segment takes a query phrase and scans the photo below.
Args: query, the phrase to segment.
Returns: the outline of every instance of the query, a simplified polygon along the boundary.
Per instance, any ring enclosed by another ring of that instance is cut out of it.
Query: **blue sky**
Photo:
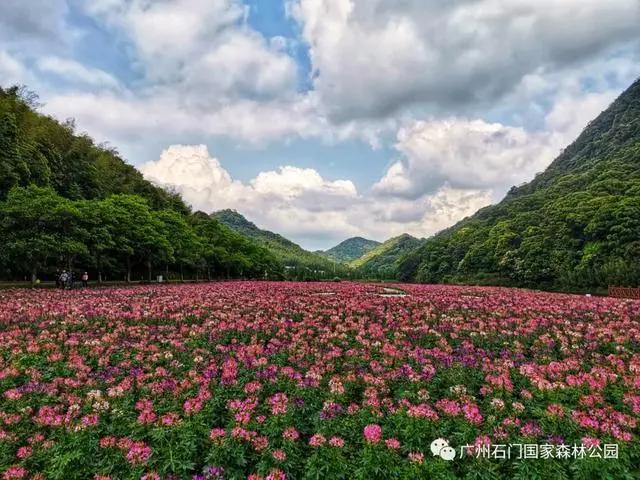
[[[640,4],[635,0],[538,0],[440,2],[433,0],[96,0],[6,0],[0,4],[0,85],[23,84],[40,94],[44,112],[62,119],[74,116],[79,129],[114,146],[151,181],[177,189],[194,208],[209,211],[233,207],[259,225],[287,235],[309,249],[326,248],[354,234],[381,240],[406,232],[426,237],[501,198],[511,185],[527,181],[546,166],[566,144],[640,74]]]

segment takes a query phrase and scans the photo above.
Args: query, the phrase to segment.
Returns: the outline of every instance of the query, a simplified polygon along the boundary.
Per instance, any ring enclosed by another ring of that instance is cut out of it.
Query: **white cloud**
[[[318,247],[354,234],[383,239],[406,231],[419,236],[432,234],[500,197],[511,185],[526,181],[543,168],[629,83],[640,74],[640,3],[636,0],[509,0],[401,0],[288,0],[289,12],[302,26],[302,39],[266,38],[247,23],[247,8],[241,0],[99,0],[72,3],[113,40],[130,70],[124,74],[98,70],[72,58],[85,26],[72,26],[66,0],[0,1],[0,84],[25,83],[43,95],[44,111],[59,118],[76,117],[79,126],[100,141],[111,141],[135,164],[158,157],[159,150],[173,143],[212,143],[219,138],[268,147],[273,142],[313,138],[331,142],[362,138],[374,147],[389,145],[396,133],[396,157],[370,191],[358,191],[351,180],[327,180],[317,170],[287,165],[277,170],[257,173],[250,182],[234,180],[205,147],[172,146],[156,161],[143,166],[146,176],[177,186],[189,202],[202,209],[237,208],[261,225]],[[299,92],[301,70],[292,53],[299,42],[309,43],[312,64],[311,91]],[[349,158],[331,158],[331,162],[350,162]]]
[[[431,195],[422,195],[418,201],[410,201],[400,198],[381,198],[375,195],[361,195],[350,180],[326,180],[314,169],[284,166],[275,171],[262,172],[246,183],[233,179],[216,158],[211,157],[206,146],[173,145],[164,151],[158,160],[144,164],[141,169],[146,178],[159,184],[173,187],[196,209],[210,212],[225,208],[237,209],[264,228],[276,231],[290,237],[311,249],[323,247],[352,235],[363,235],[383,240],[407,231],[419,236],[429,235],[472,213],[490,201],[489,191],[456,189],[445,185]]]
[[[560,137],[558,142],[567,144],[576,138],[587,124],[587,123],[595,118],[613,102],[619,92],[608,90],[603,92],[597,92],[574,96],[566,95],[559,97],[556,101],[552,109],[546,117],[546,123],[549,131]]]
[[[68,9],[66,0],[3,0],[0,4],[0,41],[5,48],[11,47],[20,50],[27,48],[32,51],[44,52],[66,44],[68,39],[65,34],[73,36],[74,32],[66,27],[65,19]]]
[[[38,59],[37,63],[38,69],[44,72],[54,74],[67,81],[74,82],[78,82],[86,85],[114,89],[121,88],[117,79],[105,71],[95,68],[88,67],[71,59],[67,59],[54,56],[46,56]]]
[[[358,195],[355,187],[351,181],[343,180],[330,181],[323,179],[315,169],[284,166],[277,171],[261,172],[247,184],[233,179],[216,158],[211,157],[206,146],[173,145],[164,151],[159,160],[142,165],[141,170],[147,178],[160,184],[171,185],[183,193],[186,200],[196,208],[210,211],[237,205],[239,201],[250,209],[281,208],[291,202],[311,210],[318,201],[323,205],[331,204],[334,198],[349,200],[357,199]]]
[[[82,128],[87,130],[100,141],[109,141],[125,147],[134,143],[179,136],[195,136],[201,138],[220,136],[257,145],[265,144],[274,139],[282,139],[293,136],[306,137],[317,136],[322,138],[326,133],[323,119],[316,116],[313,98],[308,96],[298,96],[287,101],[274,99],[270,101],[247,99],[238,99],[215,108],[202,110],[196,106],[185,105],[185,99],[174,93],[168,92],[164,96],[151,93],[147,95],[124,91],[116,93],[103,91],[98,93],[89,92],[83,93],[76,92],[53,94],[46,99],[45,111],[59,118],[75,117]]]
[[[145,0],[103,0],[85,5],[86,11],[130,42],[148,83],[168,86],[182,97],[185,103],[194,108],[216,108],[238,98],[272,98],[295,93],[297,69],[295,62],[276,44],[271,45],[259,34],[244,24],[245,9],[238,0],[179,0],[160,2]],[[167,94],[168,90],[162,89],[158,93]]]
[[[382,179],[374,186],[374,190],[380,193],[416,198],[424,194],[433,192],[445,183],[460,189],[490,189],[519,183],[532,177],[534,173],[545,167],[557,153],[545,134],[531,134],[522,129],[478,120],[451,119],[415,122],[411,127],[400,130],[396,147],[402,153],[402,159],[393,164]]]
[[[22,84],[26,81],[29,75],[27,70],[22,63],[6,51],[0,49],[0,86],[8,86]]]
[[[382,195],[403,197],[415,199],[438,190],[445,184],[463,191],[480,189],[491,191],[494,199],[499,199],[509,187],[531,180],[535,174],[544,170],[563,148],[573,141],[587,124],[601,112],[615,99],[617,92],[609,90],[602,92],[560,96],[545,118],[545,129],[538,131],[528,131],[522,128],[487,122],[479,119],[473,120],[454,118],[443,120],[418,121],[399,131],[396,147],[402,156],[388,168],[385,174],[373,187],[374,192]]]
[[[422,104],[435,110],[460,111],[478,103],[486,105],[513,90],[526,75],[537,72],[563,70],[595,57],[611,48],[637,41],[640,37],[640,3],[636,0],[539,0],[534,2],[527,0],[485,0],[446,2],[431,0],[291,0],[289,9],[302,26],[304,38],[308,42],[315,75],[314,85],[328,113],[337,120],[388,116],[403,109]]]

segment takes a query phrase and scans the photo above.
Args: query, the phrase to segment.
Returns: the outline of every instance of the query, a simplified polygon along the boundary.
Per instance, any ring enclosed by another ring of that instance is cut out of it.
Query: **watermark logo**
[[[434,456],[438,456],[446,461],[450,461],[454,459],[456,455],[456,452],[454,448],[450,447],[448,441],[442,438],[438,438],[432,442],[430,447],[431,451]]]
[[[489,444],[467,445],[459,447],[459,452],[449,445],[448,439],[438,438],[431,443],[430,448],[433,456],[442,458],[447,461],[451,461],[457,458],[462,459],[466,457],[484,458],[498,460],[508,460],[513,459],[517,460],[546,459],[583,459],[587,458],[614,459],[619,458],[619,448],[617,444],[593,444],[589,445],[579,444],[570,445],[562,444]]]

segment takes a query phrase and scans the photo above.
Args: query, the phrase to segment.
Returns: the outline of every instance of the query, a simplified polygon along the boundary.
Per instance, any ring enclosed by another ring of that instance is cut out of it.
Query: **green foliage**
[[[190,211],[177,194],[165,190],[146,181],[136,169],[123,161],[115,150],[102,145],[96,145],[87,134],[77,134],[73,120],[61,123],[50,117],[38,113],[35,95],[23,89],[14,87],[6,89],[0,88],[0,199],[4,198],[11,187],[33,184],[51,187],[61,196],[72,199],[84,199],[103,198],[116,193],[140,195],[155,209],[172,209],[185,214]]]
[[[324,278],[332,278],[336,274],[345,275],[347,271],[345,267],[320,255],[305,250],[293,242],[276,233],[261,229],[234,210],[225,209],[214,213],[210,216],[225,226],[253,240],[273,253],[280,263],[284,264],[284,273],[287,278],[299,280],[312,280]]]
[[[334,261],[348,263],[353,261],[361,257],[373,249],[381,244],[379,242],[359,237],[354,237],[346,240],[326,251],[318,253]]]
[[[26,188],[15,188],[11,190],[6,201],[0,204],[0,242],[3,246],[1,254],[4,261],[30,272],[33,281],[39,270],[50,263],[69,264],[76,256],[87,253],[88,249],[83,241],[87,238],[88,231],[83,228],[80,209],[71,201],[58,196],[51,189],[31,186]]]
[[[92,271],[92,278],[122,279],[143,278],[150,280],[158,273],[175,278],[196,277],[217,278],[224,277],[283,278],[282,252],[289,248],[293,257],[305,260],[314,256],[279,236],[280,245],[275,254],[270,250],[270,244],[248,238],[201,213],[192,214],[178,194],[155,186],[144,179],[136,169],[122,160],[114,149],[96,145],[89,136],[76,134],[73,120],[62,123],[38,113],[34,95],[15,87],[6,90],[0,89],[0,226],[0,278],[23,278],[27,273],[34,282],[38,276],[52,277],[57,269],[73,269],[78,266]]]
[[[408,234],[404,234],[397,237],[392,238],[370,250],[366,254],[350,263],[353,268],[356,268],[359,275],[365,278],[377,278],[386,279],[393,278],[397,273],[398,261],[405,253],[414,249],[420,244],[420,240]]]
[[[0,195],[3,199],[11,187],[17,184],[20,180],[18,163],[20,162],[20,158],[18,154],[17,131],[14,115],[9,112],[4,112],[0,118]]]
[[[482,209],[473,216],[429,239],[417,249],[404,255],[398,265],[398,277],[402,280],[413,280],[421,282],[449,282],[486,283],[564,289],[582,289],[602,287],[612,284],[634,286],[640,285],[640,79],[584,130],[577,140],[571,145],[542,173],[529,183],[511,190],[503,201],[496,205]]]

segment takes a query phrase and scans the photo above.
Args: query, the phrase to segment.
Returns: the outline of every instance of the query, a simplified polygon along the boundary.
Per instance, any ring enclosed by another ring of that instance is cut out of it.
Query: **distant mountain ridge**
[[[348,263],[361,257],[374,248],[382,243],[372,240],[366,239],[362,237],[353,237],[343,241],[337,245],[325,251],[318,251],[319,254],[334,261]]]
[[[281,235],[270,231],[261,229],[241,214],[235,210],[229,209],[225,209],[211,213],[211,217],[216,219],[222,224],[241,234],[254,240],[258,243],[266,247],[275,254],[277,258],[281,261],[288,267],[293,267],[308,268],[316,270],[333,271],[335,268],[332,262],[322,256],[304,249],[302,247]]]
[[[377,246],[369,251],[361,257],[350,262],[350,267],[357,269],[364,277],[389,278],[393,278],[397,271],[398,262],[407,254],[419,246],[423,241],[406,233],[390,239]]]

